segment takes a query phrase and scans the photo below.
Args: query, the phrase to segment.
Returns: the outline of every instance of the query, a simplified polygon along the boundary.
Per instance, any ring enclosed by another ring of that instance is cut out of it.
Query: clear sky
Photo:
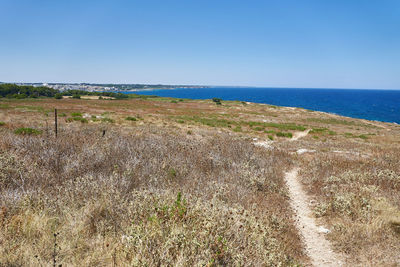
[[[367,88],[400,89],[400,0],[237,0],[188,0],[182,1],[154,0],[0,0],[0,82],[83,82],[191,84],[290,87]]]

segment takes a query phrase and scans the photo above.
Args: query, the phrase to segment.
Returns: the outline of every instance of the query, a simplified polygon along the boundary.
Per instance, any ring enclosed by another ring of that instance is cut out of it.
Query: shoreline
[[[357,119],[369,121],[374,122],[387,123],[391,123],[396,125],[400,125],[400,122],[374,119],[370,119],[365,116],[363,117],[350,116],[346,114],[342,114],[334,112],[326,111],[319,109],[314,109],[298,106],[291,106],[275,104],[262,102],[258,102],[236,99],[238,100],[230,100],[224,99],[222,98],[223,101],[235,101],[252,103],[257,104],[267,105],[274,106],[291,108],[295,108],[307,110],[311,112],[321,112],[326,114],[331,115],[339,116],[351,119]],[[189,98],[185,97],[167,96],[163,96],[155,94],[154,93],[155,96],[160,97],[166,97],[180,99],[201,100],[212,100],[213,97],[207,98]],[[128,91],[119,91],[119,93],[132,94],[134,94],[141,91],[146,91],[167,90],[173,90],[182,89],[180,88],[177,88],[173,89],[156,89],[142,90],[138,90],[134,92]],[[138,94],[141,95],[148,95],[146,94]],[[339,89],[342,90],[347,90],[345,89]],[[371,90],[369,89],[365,89],[366,90]],[[360,90],[364,90],[364,89],[360,89]]]

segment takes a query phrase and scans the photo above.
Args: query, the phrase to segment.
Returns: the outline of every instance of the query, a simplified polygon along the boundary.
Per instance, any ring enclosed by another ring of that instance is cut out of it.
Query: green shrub
[[[136,121],[138,120],[134,117],[129,116],[125,118],[125,120],[132,121]]]
[[[232,130],[235,132],[242,132],[242,130],[241,126],[237,126]]]
[[[60,93],[56,93],[54,97],[56,99],[62,99],[63,97],[64,96]]]
[[[75,121],[79,121],[83,123],[88,123],[88,120],[84,118],[80,117],[73,117],[72,120]]]
[[[212,101],[218,105],[221,105],[222,103],[221,104],[222,100],[223,99],[217,98],[213,98]]]
[[[174,100],[172,100],[171,103],[178,103],[178,101]]]
[[[30,135],[37,135],[42,133],[42,131],[40,130],[35,129],[31,128],[19,128],[14,131],[15,134]]]
[[[5,122],[0,121],[0,126],[4,126],[5,124]]]
[[[80,96],[81,95],[76,94],[72,95],[72,98],[75,99],[79,99],[82,97]]]
[[[64,113],[62,113],[57,116],[61,117],[65,117],[68,116]]]
[[[230,129],[231,124],[236,124],[236,122],[223,119],[211,118],[205,118],[196,116],[190,117],[192,116],[180,116],[177,118],[188,122],[194,122],[199,123],[212,127],[229,127]]]
[[[312,134],[315,133],[322,133],[328,130],[327,128],[314,128],[308,133]]]
[[[272,123],[253,121],[251,121],[247,122],[243,121],[240,123],[247,125],[251,126],[249,127],[258,126],[265,127],[276,128],[282,130],[295,130],[302,131],[306,130],[306,127],[304,126],[291,123]]]
[[[177,176],[177,172],[174,168],[170,168],[168,172],[169,179],[170,178],[175,178]]]
[[[274,137],[272,135],[268,135],[268,137],[270,140],[274,140]]]
[[[357,137],[365,140],[369,138],[365,135],[363,134],[362,134]]]
[[[291,137],[293,136],[292,133],[288,132],[278,132],[277,131],[276,136],[281,137],[293,138]]]
[[[82,117],[82,113],[78,112],[74,112],[70,114],[72,115],[70,116],[75,117]]]

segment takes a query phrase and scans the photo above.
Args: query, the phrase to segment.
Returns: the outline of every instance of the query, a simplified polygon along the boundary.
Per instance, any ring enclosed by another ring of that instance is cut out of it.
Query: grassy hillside
[[[127,265],[152,266],[156,265],[205,266],[231,265],[266,266],[307,265],[310,261],[293,219],[294,211],[290,208],[288,190],[284,181],[284,172],[298,165],[303,186],[312,199],[312,207],[318,221],[330,229],[327,237],[335,251],[342,255],[347,265],[400,265],[400,168],[400,127],[392,124],[359,120],[308,110],[232,101],[217,104],[210,100],[184,100],[148,97],[127,100],[93,99],[0,99],[0,265],[50,265],[54,263],[68,266]],[[58,109],[58,139],[54,135],[54,108]]]

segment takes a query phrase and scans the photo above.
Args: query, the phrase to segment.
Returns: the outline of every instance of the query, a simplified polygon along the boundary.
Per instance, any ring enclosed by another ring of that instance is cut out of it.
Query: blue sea
[[[200,99],[220,98],[224,100],[238,100],[282,106],[299,107],[317,111],[321,111],[328,112],[350,117],[379,121],[400,123],[400,90],[374,90],[352,89],[322,89],[290,88],[271,88],[227,87],[211,87],[195,89],[182,88],[166,90],[154,90],[134,92],[134,93],[146,95],[156,95],[166,97]]]

